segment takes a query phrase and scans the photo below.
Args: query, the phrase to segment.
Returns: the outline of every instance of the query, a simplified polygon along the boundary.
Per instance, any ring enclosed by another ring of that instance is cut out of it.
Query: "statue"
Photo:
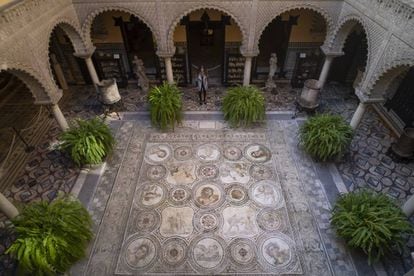
[[[277,70],[277,62],[278,62],[276,53],[272,53],[270,58],[269,61],[269,80],[273,80],[273,78]]]
[[[276,53],[271,53],[271,56],[269,60],[269,72],[268,79],[266,83],[266,88],[272,92],[272,93],[275,92],[276,88],[276,85],[273,78],[277,70],[277,57]]]
[[[133,68],[133,72],[138,81],[137,85],[145,92],[147,92],[149,88],[149,80],[145,73],[145,69],[143,61],[140,59],[135,55],[132,62],[134,66]]]

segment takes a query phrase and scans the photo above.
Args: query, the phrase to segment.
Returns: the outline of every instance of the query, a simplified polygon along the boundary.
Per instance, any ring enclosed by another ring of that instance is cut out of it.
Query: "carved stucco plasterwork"
[[[337,19],[339,15],[341,8],[341,3],[338,1],[323,1],[311,3],[311,1],[260,1],[258,8],[258,13],[256,25],[255,40],[255,48],[258,49],[261,35],[268,25],[278,16],[285,12],[296,9],[303,10],[310,10],[316,12],[321,15],[324,19],[326,23],[326,27],[327,31],[326,37],[330,37],[330,33],[332,32]]]
[[[173,36],[175,29],[182,17],[196,10],[206,8],[219,10],[231,16],[239,26],[243,36],[242,52],[257,53],[260,36],[266,27],[276,16],[293,9],[309,9],[320,13],[326,20],[328,29],[326,43],[332,49],[341,47],[348,31],[348,22],[354,21],[360,23],[366,31],[369,47],[369,54],[366,73],[360,87],[367,94],[381,76],[391,68],[412,65],[412,40],[406,39],[414,36],[412,29],[414,22],[409,11],[401,10],[397,1],[386,0],[377,7],[373,4],[377,1],[370,0],[366,2],[358,0],[334,1],[279,1],[259,0],[217,1],[163,1],[159,0],[147,1],[103,1],[95,2],[75,0],[74,6],[70,0],[33,0],[22,2],[2,12],[0,16],[0,55],[1,67],[5,69],[14,67],[26,71],[31,76],[34,71],[37,80],[41,82],[45,92],[44,98],[59,98],[59,93],[51,73],[48,54],[50,35],[57,24],[69,35],[77,53],[94,51],[90,36],[91,25],[95,17],[104,11],[117,10],[128,12],[137,16],[149,26],[155,37],[159,54],[172,55],[174,51]],[[391,11],[395,18],[385,24],[381,21]],[[387,43],[387,33],[399,35],[402,39],[393,38]],[[257,13],[252,12],[253,7],[257,7]],[[380,9],[376,15],[374,7]],[[253,13],[256,19],[250,19]]]
[[[137,17],[145,23],[149,27],[157,42],[157,46],[160,47],[161,45],[159,44],[161,40],[160,35],[160,29],[161,27],[157,19],[157,15],[159,11],[157,11],[156,5],[156,1],[144,2],[121,2],[116,3],[76,3],[75,5],[82,27],[82,33],[84,40],[89,44],[87,45],[92,45],[91,36],[91,31],[93,22],[96,17],[105,12],[112,11],[120,11],[128,13],[133,15]]]
[[[197,1],[181,2],[175,1],[163,2],[163,7],[164,11],[163,15],[167,27],[164,34],[167,38],[166,45],[165,44],[166,49],[173,49],[173,41],[174,31],[182,18],[194,11],[207,8],[210,9],[214,9],[223,12],[232,17],[240,29],[242,36],[242,48],[247,49],[248,38],[250,21],[249,20],[251,11],[252,1],[250,0],[243,1]]]
[[[370,97],[382,97],[387,87],[393,80],[397,75],[404,71],[408,68],[414,66],[414,49],[404,42],[398,38],[394,36],[392,36],[388,44],[380,61],[374,69],[371,77],[367,83],[365,89]]]
[[[32,1],[27,1],[20,5],[14,6],[3,12],[1,19],[6,24],[0,26],[0,31],[1,35],[7,35],[8,39],[0,40],[0,65],[2,70],[8,70],[12,73],[21,78],[29,87],[32,92],[37,104],[56,103],[60,98],[62,93],[57,86],[53,79],[49,61],[49,47],[50,37],[55,27],[59,25],[65,31],[71,39],[75,49],[80,52],[85,46],[80,35],[80,27],[78,22],[76,13],[70,1],[64,0],[51,1],[43,0],[36,0]],[[36,2],[36,4],[27,4],[27,2]],[[38,15],[34,19],[33,15]]]

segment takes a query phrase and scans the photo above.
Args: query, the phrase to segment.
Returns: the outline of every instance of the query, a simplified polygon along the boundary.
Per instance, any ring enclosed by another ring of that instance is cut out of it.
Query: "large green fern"
[[[54,275],[57,273],[62,273],[69,269],[72,264],[84,257],[86,248],[93,235],[91,226],[92,224],[90,216],[87,211],[78,200],[71,197],[59,197],[50,203],[45,201],[28,204],[23,210],[21,214],[12,221],[15,227],[17,238],[14,242],[8,249],[6,253],[10,254],[17,259],[20,267],[25,271],[35,275]]]
[[[332,159],[341,155],[345,152],[351,141],[353,136],[353,131],[349,124],[343,120],[342,116],[327,114],[319,114],[308,119],[300,128],[300,141],[306,152],[318,160],[325,161]]]
[[[251,125],[253,123],[263,121],[265,117],[265,107],[263,94],[254,86],[239,86],[228,89],[226,95],[224,96],[222,109],[224,114],[224,118],[229,122],[232,127],[247,126]]]
[[[409,234],[413,234],[413,229],[407,218],[393,200],[383,194],[378,194],[365,190],[342,195],[336,203],[333,209],[331,221],[339,236],[345,239],[350,246],[361,249],[368,255],[370,264],[373,260],[377,260],[394,249],[402,250],[405,241],[404,235]]]
[[[98,117],[88,120],[84,120],[80,119],[76,120],[76,125],[61,134],[60,138],[62,142],[60,145],[61,149],[68,151],[76,165],[91,164],[97,164],[101,163],[104,157],[112,151],[115,141],[108,125],[103,120]]]
[[[182,119],[182,96],[180,91],[178,87],[173,84],[169,84],[164,82],[161,86],[154,87],[150,90],[148,99],[150,104],[150,111],[152,124],[157,126],[162,129],[166,129],[170,126],[173,130],[176,123],[180,123]]]

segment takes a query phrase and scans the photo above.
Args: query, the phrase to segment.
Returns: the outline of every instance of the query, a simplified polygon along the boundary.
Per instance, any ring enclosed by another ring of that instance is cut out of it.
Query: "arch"
[[[34,99],[35,104],[49,104],[57,102],[61,95],[50,95],[47,90],[45,85],[43,85],[42,81],[29,69],[24,66],[20,65],[21,66],[14,65],[10,66],[6,65],[2,65],[0,68],[0,72],[4,71],[8,72],[17,77],[26,85],[31,92]]]
[[[410,68],[414,66],[414,60],[410,59],[406,59],[402,60],[396,60],[390,64],[387,68],[383,69],[380,73],[374,75],[370,81],[367,87],[367,92],[369,96],[374,97],[383,97],[388,88],[394,79],[405,72]]]
[[[345,17],[340,22],[334,30],[331,36],[327,42],[327,45],[329,49],[334,51],[341,52],[344,46],[346,40],[348,36],[356,25],[359,24],[361,25],[366,35],[368,47],[368,57],[367,64],[369,64],[371,52],[371,41],[370,37],[369,29],[365,21],[357,15],[353,14]]]
[[[168,29],[167,38],[167,49],[170,50],[174,49],[174,41],[173,39],[175,30],[182,18],[190,14],[195,11],[200,10],[206,9],[215,10],[224,13],[232,18],[236,23],[240,30],[242,34],[242,43],[241,48],[244,49],[247,44],[248,37],[247,30],[241,22],[239,18],[232,13],[226,9],[215,5],[210,3],[208,4],[204,3],[188,9],[179,14],[172,22]]]
[[[64,18],[59,18],[59,19],[52,24],[51,24],[49,29],[48,32],[48,46],[50,45],[51,37],[56,28],[60,27],[65,33],[69,38],[74,48],[76,53],[84,53],[87,48],[81,35],[81,31],[77,24],[68,19]]]
[[[92,25],[95,18],[101,14],[106,12],[115,11],[124,12],[135,16],[141,20],[151,31],[154,36],[157,43],[155,44],[160,45],[161,41],[160,36],[157,30],[153,25],[149,23],[150,21],[144,16],[131,9],[118,6],[107,6],[109,7],[104,7],[93,11],[87,16],[82,26],[82,32],[83,38],[87,41],[89,45],[93,46],[91,35]]]
[[[319,7],[311,4],[296,4],[298,5],[293,5],[280,10],[269,20],[262,25],[256,34],[255,44],[256,42],[255,48],[258,49],[259,47],[259,42],[262,35],[265,30],[271,22],[284,13],[294,10],[309,10],[317,13],[323,17],[325,21],[326,25],[326,34],[325,41],[329,36],[333,29],[333,21],[331,17],[327,11],[322,8]]]
[[[326,42],[327,49],[330,51],[341,53],[345,45],[346,40],[356,25],[357,27],[358,23],[362,28],[365,34],[367,41],[367,54],[366,67],[359,83],[363,83],[367,75],[367,69],[369,64],[371,64],[371,57],[372,53],[371,48],[371,41],[368,27],[365,21],[359,16],[355,14],[351,14],[341,19]]]

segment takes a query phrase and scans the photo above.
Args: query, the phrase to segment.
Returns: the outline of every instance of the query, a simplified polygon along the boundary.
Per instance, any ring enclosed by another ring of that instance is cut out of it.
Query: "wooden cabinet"
[[[186,58],[185,55],[177,54],[171,58],[173,72],[174,80],[178,82],[176,83],[179,85],[183,85],[187,84]],[[161,80],[166,81],[167,81],[165,67],[165,63],[163,58],[160,58],[160,74]]]
[[[230,85],[235,85],[242,84],[243,82],[244,72],[245,58],[240,54],[230,54],[230,53],[226,55],[226,65],[225,80],[225,84]]]
[[[94,62],[98,73],[101,80],[108,79],[116,79],[118,87],[127,87],[127,75],[123,66],[122,61],[122,54],[118,53],[117,54],[101,53],[97,53],[94,57]]]
[[[319,53],[307,52],[297,53],[296,61],[294,70],[291,82],[292,88],[301,88],[304,86],[304,82],[308,79],[318,79],[322,64],[323,60],[323,56]]]

